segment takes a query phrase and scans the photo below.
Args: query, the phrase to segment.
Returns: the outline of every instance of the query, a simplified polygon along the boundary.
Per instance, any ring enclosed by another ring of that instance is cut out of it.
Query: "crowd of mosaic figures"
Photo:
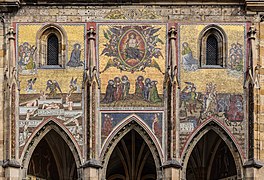
[[[201,118],[202,114],[207,115],[214,115],[212,114],[219,115],[224,114],[227,119],[231,121],[242,121],[244,117],[243,112],[243,97],[239,94],[232,94],[218,93],[216,85],[211,82],[206,84],[205,92],[196,92],[196,87],[194,83],[190,82],[185,82],[186,86],[181,92],[181,99],[180,103],[181,113],[182,117],[188,117],[192,119],[197,118]]]
[[[27,70],[31,72],[33,72],[36,67],[36,62],[35,64],[34,56],[36,49],[36,48],[33,44],[32,46],[28,43],[26,42],[24,43],[18,47],[18,54],[19,60],[18,58],[19,71],[21,72],[23,70]]]
[[[127,76],[125,75],[120,78],[121,77],[116,77],[112,80],[109,80],[106,88],[106,92],[104,97],[102,101],[102,103],[111,103],[117,101],[124,100],[133,99],[137,97],[146,101],[153,103],[161,102],[162,101],[160,97],[159,96],[157,88],[157,81],[153,80],[149,78],[144,79],[144,77],[142,76],[138,76],[135,83],[135,90],[134,94],[129,94],[130,88],[130,82]]]

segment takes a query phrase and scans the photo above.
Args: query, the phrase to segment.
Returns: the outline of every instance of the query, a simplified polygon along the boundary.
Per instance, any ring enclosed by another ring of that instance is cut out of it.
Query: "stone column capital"
[[[171,26],[171,27],[168,33],[169,33],[169,38],[172,39],[176,39],[177,31],[175,27],[176,26]]]
[[[14,40],[15,38],[15,34],[16,34],[13,27],[11,26],[9,29],[8,33],[7,33],[9,41],[10,40]]]
[[[256,36],[255,38],[256,33],[256,29],[254,25],[253,25],[251,26],[250,27],[248,32],[249,38],[250,39],[255,40]]]
[[[88,35],[88,39],[95,39],[95,33],[96,35],[95,30],[93,26],[91,26],[88,31],[87,33]]]

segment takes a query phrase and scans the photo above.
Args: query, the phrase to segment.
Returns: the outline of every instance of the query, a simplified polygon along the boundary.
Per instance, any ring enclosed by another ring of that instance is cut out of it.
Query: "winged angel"
[[[145,72],[145,67],[152,67],[158,69],[162,73],[163,73],[157,61],[164,58],[161,52],[161,48],[159,46],[165,44],[159,37],[158,31],[162,28],[157,28],[150,26],[113,26],[108,29],[103,31],[104,37],[108,42],[104,44],[104,48],[100,54],[111,58],[108,61],[105,67],[101,72],[102,73],[111,67],[115,67],[123,71],[135,72],[136,71],[141,71]]]
[[[53,80],[48,80],[47,82],[46,91],[49,90],[50,95],[54,97],[55,96],[57,95],[57,91],[59,90],[61,94],[62,92],[62,91],[57,81],[55,80],[51,81]]]
[[[79,88],[77,84],[77,78],[74,79],[72,76],[72,79],[71,79],[69,87],[70,89],[68,94],[70,95],[74,92],[77,91],[78,93],[79,89]]]

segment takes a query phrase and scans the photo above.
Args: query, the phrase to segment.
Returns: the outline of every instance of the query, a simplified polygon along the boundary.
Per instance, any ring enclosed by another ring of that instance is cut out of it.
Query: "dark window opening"
[[[218,42],[215,36],[211,35],[207,38],[206,45],[206,65],[219,65],[218,62]]]
[[[48,39],[47,46],[47,65],[59,65],[58,55],[59,51],[59,48],[58,39],[56,35],[52,34]]]

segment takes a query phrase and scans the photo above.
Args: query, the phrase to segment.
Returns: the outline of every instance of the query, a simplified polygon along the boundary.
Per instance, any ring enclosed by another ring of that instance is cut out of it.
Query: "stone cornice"
[[[107,0],[109,1],[103,0],[23,0],[21,4],[24,5],[33,5],[50,6],[54,6],[58,5],[63,6],[73,6],[90,5],[97,6],[95,5],[102,6],[106,6],[127,5],[136,5],[161,6],[166,5],[170,6],[179,5],[191,5],[189,6],[198,5],[244,5],[244,0],[222,0],[221,2],[213,0],[209,1],[199,0],[155,0],[157,1],[149,0]]]
[[[264,0],[246,0],[245,2],[246,8],[247,10],[254,11],[260,11],[264,12]]]
[[[0,13],[10,12],[13,11],[17,10],[20,6],[20,0],[0,0]]]

